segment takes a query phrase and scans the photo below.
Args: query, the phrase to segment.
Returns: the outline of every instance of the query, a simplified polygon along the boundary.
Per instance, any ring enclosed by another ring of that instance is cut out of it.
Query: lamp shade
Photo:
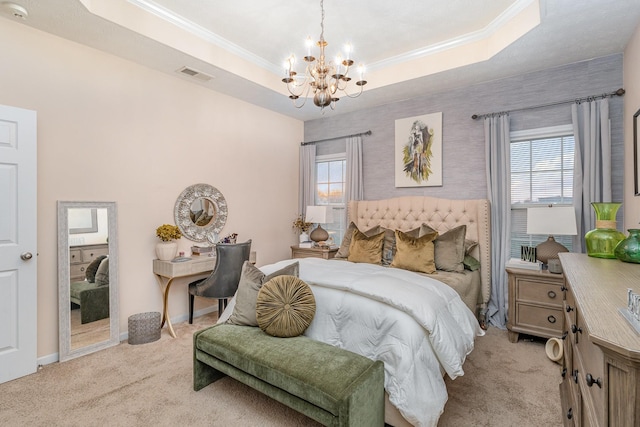
[[[307,206],[305,218],[305,222],[311,223],[324,224],[333,222],[333,207],[329,206]]]
[[[577,235],[577,230],[575,209],[571,206],[557,206],[550,205],[541,207],[532,207],[527,209],[527,234],[558,235]]]
[[[325,224],[333,222],[333,207],[329,206],[307,206],[306,212],[305,221],[309,223],[317,223],[318,225],[311,233],[309,237],[313,241],[317,243],[326,241],[329,237],[328,232],[322,228],[320,224]]]
[[[561,266],[557,260],[559,252],[568,252],[567,248],[554,240],[553,235],[576,235],[577,233],[575,210],[572,206],[559,206],[547,205],[549,206],[527,208],[527,234],[540,234],[549,236],[547,240],[536,247],[536,255],[538,260],[548,265],[549,271],[553,273],[561,273]]]

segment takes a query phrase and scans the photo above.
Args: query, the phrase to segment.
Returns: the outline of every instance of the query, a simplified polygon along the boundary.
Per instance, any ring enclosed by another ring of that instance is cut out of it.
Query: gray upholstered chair
[[[215,248],[216,252],[216,263],[213,271],[208,278],[195,281],[189,284],[188,290],[189,294],[189,323],[191,324],[193,320],[194,297],[198,296],[218,299],[218,312],[220,316],[227,303],[227,299],[233,297],[238,287],[239,282],[244,261],[248,261],[250,256],[251,240],[246,241],[248,242],[236,244],[217,244]]]

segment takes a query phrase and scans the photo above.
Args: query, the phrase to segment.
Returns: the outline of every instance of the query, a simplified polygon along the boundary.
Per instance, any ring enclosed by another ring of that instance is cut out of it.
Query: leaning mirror
[[[226,223],[227,217],[227,204],[225,198],[219,190],[207,184],[196,184],[186,188],[179,196],[174,207],[174,217],[176,224],[186,238],[195,242],[207,242],[213,244],[217,242],[218,235]]]
[[[119,344],[118,264],[117,237],[117,214],[115,202],[76,202],[58,201],[58,254],[59,318],[59,358],[61,362],[67,360]]]

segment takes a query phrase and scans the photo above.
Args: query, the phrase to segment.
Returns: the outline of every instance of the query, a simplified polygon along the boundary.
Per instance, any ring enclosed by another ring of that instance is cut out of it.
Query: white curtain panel
[[[573,239],[573,252],[586,252],[584,237],[587,231],[595,228],[595,213],[590,202],[611,202],[612,195],[611,180],[611,143],[609,113],[609,98],[572,105],[572,116],[575,144],[573,193],[573,205],[576,210],[577,234]]]
[[[485,136],[485,153],[488,195],[491,206],[491,295],[488,307],[487,317],[490,324],[503,329],[506,328],[508,301],[508,280],[505,267],[510,256],[511,212],[510,145],[510,125],[508,113],[485,118],[484,124]]]
[[[347,203],[351,200],[363,200],[364,196],[363,177],[363,144],[361,135],[359,136],[346,138],[346,177],[345,200]]]
[[[300,146],[299,187],[299,214],[304,215],[307,206],[315,205],[315,188],[316,184],[315,179],[316,155],[316,146],[311,144]]]

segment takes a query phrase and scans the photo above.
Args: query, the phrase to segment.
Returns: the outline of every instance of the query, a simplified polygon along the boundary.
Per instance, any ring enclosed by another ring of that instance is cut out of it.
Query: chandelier
[[[335,108],[335,103],[340,99],[338,95],[353,98],[358,97],[367,83],[364,79],[364,67],[361,63],[358,67],[359,80],[354,83],[360,88],[356,93],[351,94],[347,91],[348,83],[352,80],[349,74],[353,67],[354,62],[351,58],[351,44],[346,44],[345,49],[345,59],[339,54],[334,61],[326,61],[325,50],[327,43],[324,38],[324,20],[325,14],[322,0],[321,1],[321,30],[320,39],[316,44],[319,48],[319,56],[317,60],[311,53],[313,42],[309,36],[306,41],[307,53],[303,58],[306,64],[303,77],[294,70],[296,59],[292,54],[285,62],[285,76],[282,80],[286,85],[295,108],[301,108],[304,104],[312,91],[314,104],[324,110],[325,107]],[[298,104],[298,99],[302,97],[302,102]]]

